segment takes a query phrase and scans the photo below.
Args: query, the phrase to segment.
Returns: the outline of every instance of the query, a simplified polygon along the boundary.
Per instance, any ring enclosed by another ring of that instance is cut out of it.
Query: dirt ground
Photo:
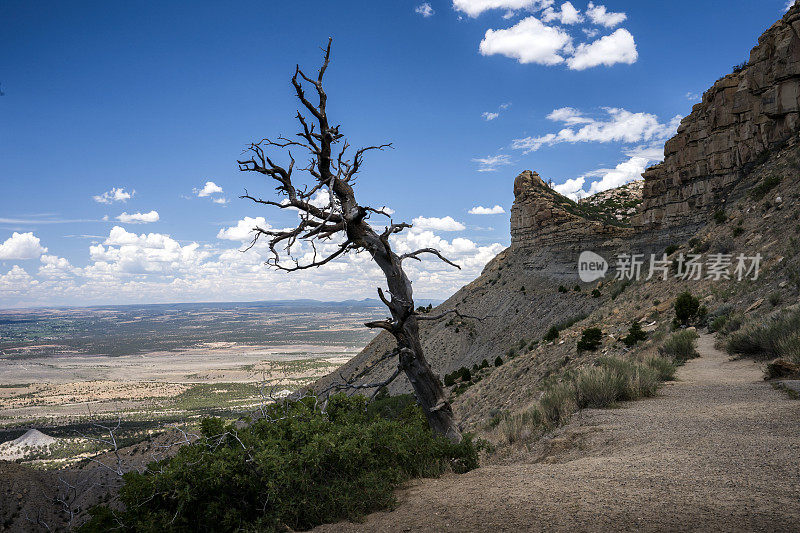
[[[317,532],[508,531],[800,531],[800,402],[764,383],[759,365],[747,360],[733,360],[713,347],[713,337],[706,335],[699,340],[700,357],[679,369],[677,382],[666,385],[657,398],[629,403],[618,409],[585,411],[542,444],[546,453],[534,452],[514,464],[488,465],[466,474],[413,482],[398,493],[398,505],[394,511],[373,513],[360,524],[341,523],[318,527]]]

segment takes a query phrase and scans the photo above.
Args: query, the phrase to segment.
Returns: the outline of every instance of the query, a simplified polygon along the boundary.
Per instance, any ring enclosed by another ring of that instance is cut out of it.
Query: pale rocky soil
[[[398,493],[398,506],[394,511],[373,513],[362,524],[336,524],[317,527],[319,532],[362,531],[398,532],[405,531],[679,531],[797,531],[800,527],[800,402],[764,383],[759,365],[749,360],[734,360],[714,348],[713,337],[704,335],[698,343],[702,356],[679,369],[677,382],[665,386],[658,398],[627,403],[618,409],[585,411],[517,463],[486,466],[464,475],[448,475],[438,479],[416,481]]]
[[[0,427],[45,420],[66,420],[88,415],[89,409],[94,414],[140,411],[149,413],[165,400],[174,398],[199,383],[268,383],[273,386],[281,385],[292,389],[330,373],[351,358],[358,349],[333,346],[302,345],[265,347],[236,346],[231,343],[209,343],[206,347],[174,352],[157,352],[128,356],[47,356],[3,361],[3,372],[0,378]]]

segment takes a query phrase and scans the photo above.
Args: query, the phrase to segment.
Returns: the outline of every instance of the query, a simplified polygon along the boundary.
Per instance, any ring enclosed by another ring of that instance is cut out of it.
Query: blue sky
[[[7,0],[0,5],[0,217],[0,303],[2,307],[174,301],[246,300],[300,297],[331,299],[372,296],[380,277],[365,257],[355,256],[329,268],[293,275],[267,271],[262,250],[239,253],[253,224],[290,225],[295,215],[259,208],[237,198],[244,188],[268,196],[273,187],[254,175],[238,172],[235,162],[245,144],[266,136],[295,133],[295,102],[289,82],[295,63],[313,71],[320,64],[320,46],[333,36],[332,62],[326,78],[330,115],[355,146],[392,141],[395,149],[369,155],[357,187],[362,203],[391,206],[397,219],[418,221],[415,228],[397,241],[398,250],[423,245],[439,245],[465,267],[459,272],[431,262],[412,266],[418,298],[442,298],[476,276],[487,260],[509,243],[508,222],[514,176],[528,168],[557,183],[561,192],[577,197],[633,179],[646,166],[657,162],[663,143],[707,87],[747,58],[759,35],[785,12],[787,0],[550,2],[546,0],[458,0],[419,2],[193,2],[28,2]],[[470,214],[478,205],[488,211],[496,214]]]

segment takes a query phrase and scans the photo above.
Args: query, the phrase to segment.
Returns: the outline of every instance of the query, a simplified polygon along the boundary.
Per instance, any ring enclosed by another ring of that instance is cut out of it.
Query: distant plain
[[[14,310],[0,310],[0,441],[33,426],[58,434],[98,419],[122,418],[127,424],[160,424],[215,414],[233,418],[257,408],[259,404],[297,389],[334,370],[362,349],[375,334],[362,325],[386,313],[377,302],[369,300],[327,303],[314,301],[113,306],[85,308],[57,308]]]

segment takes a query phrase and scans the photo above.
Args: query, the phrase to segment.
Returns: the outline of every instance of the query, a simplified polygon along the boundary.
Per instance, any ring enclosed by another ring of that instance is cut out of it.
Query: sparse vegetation
[[[781,176],[777,175],[773,175],[765,178],[751,190],[750,195],[753,200],[758,201],[762,200],[769,192],[780,184],[781,180]]]
[[[587,316],[584,312],[561,323],[551,326],[543,338],[544,342],[551,342],[558,338],[560,332],[571,327],[582,320],[584,320]]]
[[[539,402],[529,409],[513,415],[506,414],[498,424],[503,437],[509,444],[530,439],[567,422],[579,408],[601,408],[613,406],[617,403],[652,396],[656,393],[660,381],[673,379],[676,365],[670,360],[655,356],[643,363],[610,357],[598,358],[596,366],[586,368],[574,373],[568,373],[546,387]]]
[[[614,300],[633,282],[629,279],[619,282],[612,287],[611,291],[611,299]]]
[[[625,345],[630,347],[647,338],[647,334],[642,330],[641,325],[637,319],[631,322],[628,334],[627,336],[622,338],[622,340]]]
[[[771,293],[770,293],[768,297],[768,300],[770,304],[774,307],[778,306],[781,302],[782,300],[782,296],[780,292],[779,291],[775,291]]]
[[[693,318],[697,317],[700,306],[699,299],[687,291],[678,295],[674,304],[675,315],[675,325],[678,326],[682,325],[687,326]]]
[[[713,216],[714,221],[718,224],[722,224],[726,222],[727,220],[727,216],[724,210],[716,210]]]
[[[743,355],[761,358],[771,358],[780,357],[800,365],[800,310],[796,309],[789,311],[785,311],[767,319],[763,322],[747,326],[729,336],[726,345],[727,351],[732,354]]]
[[[578,341],[577,346],[578,351],[596,351],[602,343],[602,331],[596,327],[591,327],[583,330],[581,339]]]
[[[601,293],[599,289],[596,288],[592,290],[591,294],[593,298],[597,298],[601,297]]]
[[[551,326],[543,338],[544,342],[551,342],[556,340],[559,336],[559,331],[558,327],[554,325],[555,326]]]
[[[92,511],[92,519],[79,531],[200,531],[212,529],[220,531],[308,529],[319,524],[345,519],[357,519],[371,511],[387,507],[393,502],[393,489],[409,478],[436,476],[449,469],[462,473],[478,466],[478,448],[468,436],[459,445],[433,434],[413,398],[395,419],[376,414],[380,409],[367,410],[366,398],[340,395],[331,398],[323,412],[313,398],[274,405],[268,417],[240,430],[217,419],[204,421],[202,439],[180,449],[175,457],[154,464],[144,473],[131,472],[125,475],[120,497],[124,510],[96,506]]]
[[[664,357],[651,357],[645,360],[645,364],[657,372],[659,381],[670,381],[674,379],[678,364],[672,359]]]
[[[696,331],[690,330],[685,330],[672,334],[659,349],[659,352],[662,357],[667,357],[671,358],[679,365],[684,363],[688,360],[699,356],[695,346],[696,341],[699,336]]]

